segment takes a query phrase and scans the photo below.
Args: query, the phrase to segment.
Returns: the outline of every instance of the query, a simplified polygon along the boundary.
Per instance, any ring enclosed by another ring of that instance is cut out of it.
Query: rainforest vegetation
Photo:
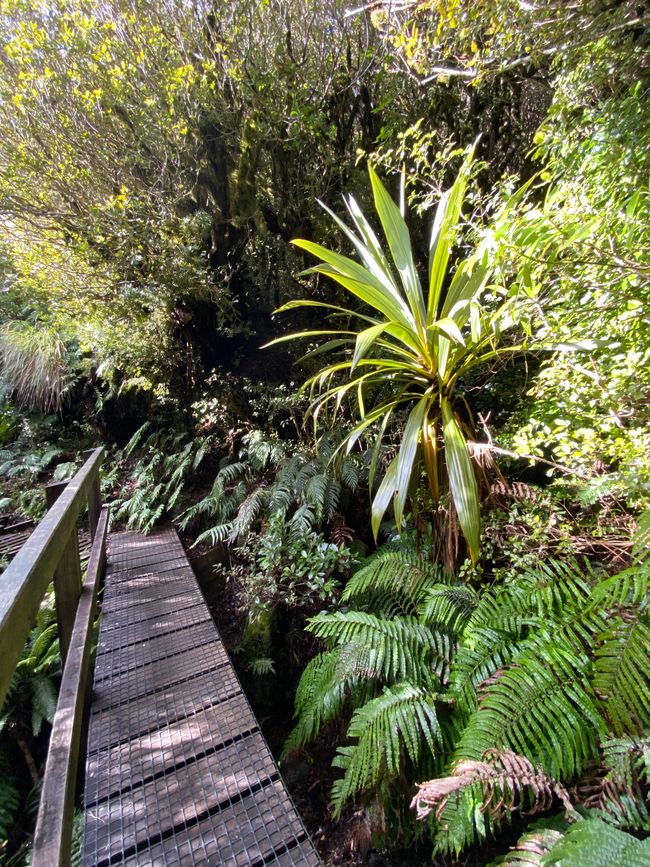
[[[650,14],[644,0],[220,0],[1,0],[0,10],[0,520],[6,525],[44,514],[43,484],[69,476],[90,446],[106,445],[103,485],[115,525],[146,532],[167,522],[180,529],[188,552],[214,564],[203,583],[238,668],[325,863],[642,865],[650,863]],[[60,674],[53,602],[45,600],[0,716],[0,860],[27,864],[39,784]]]

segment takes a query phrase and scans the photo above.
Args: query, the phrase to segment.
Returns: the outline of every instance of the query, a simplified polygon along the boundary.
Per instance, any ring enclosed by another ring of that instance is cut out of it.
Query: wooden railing
[[[63,671],[62,680],[50,740],[34,842],[32,867],[56,867],[69,864],[78,762],[82,735],[90,658],[92,627],[96,614],[96,603],[104,569],[109,510],[101,505],[99,471],[104,449],[98,448],[89,453],[87,460],[71,481],[48,486],[46,493],[49,508],[45,516],[0,578],[0,706],[4,700],[10,682],[48,586],[53,580]],[[93,542],[85,580],[82,586],[77,524],[87,503],[90,531]]]

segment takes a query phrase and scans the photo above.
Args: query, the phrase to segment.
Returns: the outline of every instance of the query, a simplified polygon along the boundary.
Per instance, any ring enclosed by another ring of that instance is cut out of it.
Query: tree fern
[[[339,747],[333,765],[344,770],[344,776],[335,782],[332,792],[332,800],[335,816],[339,815],[344,803],[361,791],[378,785],[383,777],[391,782],[399,775],[407,758],[414,764],[418,763],[422,749],[428,748],[431,753],[435,752],[442,739],[442,733],[437,718],[434,695],[409,683],[399,683],[384,689],[382,695],[368,702],[354,713],[347,734],[349,738],[358,740],[352,745]]]

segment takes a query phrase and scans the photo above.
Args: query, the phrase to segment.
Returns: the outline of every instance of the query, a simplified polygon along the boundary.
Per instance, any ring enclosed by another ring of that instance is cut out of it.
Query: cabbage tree
[[[338,356],[303,384],[312,396],[311,410],[315,420],[335,417],[346,395],[352,398],[359,417],[341,446],[350,451],[361,436],[378,430],[371,465],[371,490],[383,442],[398,414],[406,417],[399,448],[386,470],[372,502],[372,526],[375,537],[391,500],[398,528],[403,524],[408,495],[424,466],[434,504],[448,489],[471,559],[478,558],[480,531],[480,497],[470,446],[474,428],[465,403],[457,397],[457,387],[463,376],[479,365],[491,365],[503,355],[526,349],[527,329],[524,310],[530,311],[531,300],[516,289],[510,293],[494,283],[490,249],[501,219],[469,257],[457,262],[451,273],[448,267],[468,183],[473,155],[473,147],[449,190],[440,197],[430,237],[428,271],[422,281],[416,267],[405,216],[404,176],[401,184],[399,205],[394,202],[373,169],[369,167],[375,209],[385,237],[384,247],[353,197],[347,197],[346,204],[354,229],[323,205],[354,247],[358,261],[305,239],[291,242],[321,260],[302,274],[318,274],[331,278],[362,304],[358,310],[312,300],[291,301],[276,312],[307,306],[326,309],[331,327],[289,335],[272,342],[309,338],[324,339],[315,353],[334,352]],[[518,340],[508,336],[516,328]],[[506,204],[501,218],[515,201]]]

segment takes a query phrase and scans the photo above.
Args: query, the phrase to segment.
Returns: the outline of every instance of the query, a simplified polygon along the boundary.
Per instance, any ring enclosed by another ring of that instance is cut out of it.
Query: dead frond
[[[488,750],[483,755],[481,761],[462,761],[456,764],[453,775],[420,784],[411,805],[416,811],[418,819],[423,819],[433,813],[438,822],[449,800],[473,787],[482,795],[481,811],[490,813],[491,817],[497,819],[513,811],[531,814],[541,812],[550,808],[555,797],[562,802],[567,813],[573,813],[573,808],[566,789],[540,768],[535,768],[528,759],[510,751]]]

